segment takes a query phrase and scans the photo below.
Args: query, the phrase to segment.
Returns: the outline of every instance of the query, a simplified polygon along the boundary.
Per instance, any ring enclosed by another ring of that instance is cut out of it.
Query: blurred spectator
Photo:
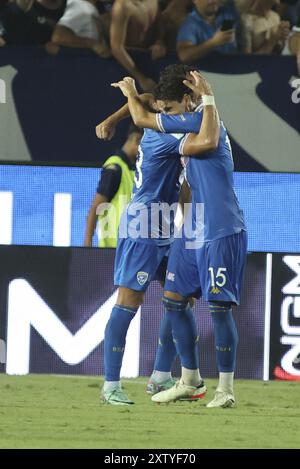
[[[165,33],[165,39],[167,47],[171,50],[176,48],[176,39],[178,31],[181,26],[186,18],[187,15],[192,8],[193,4],[192,0],[169,0],[164,6],[162,13],[163,22]]]
[[[281,3],[277,6],[277,10],[283,20],[289,20],[292,25],[292,29],[286,41],[285,46],[282,52],[283,55],[295,55],[297,60],[298,74],[300,77],[300,0],[281,0]]]
[[[300,27],[294,26],[289,36],[284,49],[282,53],[284,55],[295,55],[297,60],[298,75],[300,76]]]
[[[178,55],[181,61],[186,63],[193,62],[213,52],[218,52],[223,54],[234,53],[238,50],[236,33],[241,33],[241,25],[239,16],[233,2],[227,2],[224,6],[220,6],[220,0],[193,0],[195,8],[188,16],[179,31],[177,39],[177,49]]]
[[[31,11],[35,13],[37,17],[39,17],[41,22],[46,21],[54,27],[57,22],[63,14],[66,6],[66,0],[34,0],[32,6]]]
[[[164,33],[161,15],[159,9],[158,0],[146,0],[142,1],[130,0],[115,0],[112,10],[112,17],[110,31],[110,42],[112,53],[116,59],[138,82],[143,91],[152,91],[155,86],[155,82],[144,74],[137,66],[125,48],[133,48],[150,49],[153,60],[161,58],[166,55],[166,48],[164,40]]]
[[[293,26],[293,27],[286,42],[285,46],[282,52],[283,55],[295,55],[297,60],[298,76],[300,76],[300,24],[298,21],[298,26]]]
[[[300,16],[300,0],[281,0],[279,4],[276,6],[276,10],[280,16],[282,20],[286,20],[290,22],[292,26],[297,25],[298,25],[299,20]]]
[[[106,58],[110,56],[110,50],[108,44],[107,33],[101,20],[100,14],[97,8],[98,0],[67,0],[67,6],[64,14],[56,26],[52,36],[52,42],[57,46],[63,46],[73,48],[87,48],[92,50],[101,57]]]
[[[236,7],[240,14],[247,13],[253,4],[255,0],[235,0],[235,3]]]
[[[246,52],[249,53],[266,54],[277,53],[281,51],[289,34],[289,23],[285,21],[280,21],[280,15],[271,9],[278,3],[278,0],[255,0],[250,12],[243,15],[243,19],[246,31]]]
[[[55,24],[62,15],[65,7],[66,0],[15,0],[9,2],[1,9],[0,16],[0,35],[2,39],[2,46],[6,43],[11,44],[43,44],[50,40],[53,29]]]

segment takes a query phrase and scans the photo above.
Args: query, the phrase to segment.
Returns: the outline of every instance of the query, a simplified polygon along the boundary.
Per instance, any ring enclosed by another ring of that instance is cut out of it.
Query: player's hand
[[[135,81],[133,78],[129,77],[125,77],[124,79],[118,82],[114,83],[111,84],[112,87],[118,88],[122,91],[123,95],[127,97],[134,96],[138,96],[138,93],[136,88]]]
[[[192,90],[196,98],[198,98],[204,95],[213,95],[213,93],[212,89],[210,85],[204,77],[197,71],[193,71],[188,74],[188,79],[184,80],[183,82],[186,86]]]
[[[231,30],[224,31],[218,30],[214,35],[211,40],[213,43],[215,47],[222,46],[231,42],[233,42],[234,38],[234,29],[229,29]]]
[[[96,126],[96,134],[99,139],[107,140],[111,140],[115,133],[116,125],[110,118],[108,118]]]
[[[167,52],[167,48],[165,44],[161,41],[159,42],[157,42],[150,47],[151,52],[151,56],[152,60],[157,60],[162,58],[165,57],[165,56]]]
[[[0,47],[4,47],[6,44],[6,42],[3,37],[0,37]]]

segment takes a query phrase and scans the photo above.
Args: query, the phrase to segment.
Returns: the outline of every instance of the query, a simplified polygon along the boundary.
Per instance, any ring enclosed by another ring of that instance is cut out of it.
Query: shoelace
[[[225,394],[229,394],[228,392],[222,391],[216,391],[215,394],[215,396],[213,400],[217,400],[218,397],[223,395]],[[232,400],[234,403],[234,399],[232,398],[229,399]]]
[[[127,400],[127,398],[124,393],[121,389],[115,389],[111,391],[108,397],[109,400],[114,394],[117,397],[124,398],[125,396]]]

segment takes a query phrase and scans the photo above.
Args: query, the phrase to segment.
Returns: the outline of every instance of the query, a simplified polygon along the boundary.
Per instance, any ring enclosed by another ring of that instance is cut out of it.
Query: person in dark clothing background
[[[64,12],[66,4],[66,0],[15,0],[6,3],[0,11],[0,45],[3,46],[7,44],[20,45],[29,45],[46,44],[50,39],[55,25]]]

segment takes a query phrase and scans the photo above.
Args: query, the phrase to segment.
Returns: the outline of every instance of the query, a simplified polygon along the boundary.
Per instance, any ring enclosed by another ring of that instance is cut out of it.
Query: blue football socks
[[[198,339],[197,328],[192,309],[186,300],[180,301],[175,300],[164,297],[163,302],[166,309],[166,314],[170,321],[172,326],[173,337],[175,342],[178,354],[179,354],[182,366],[188,369],[194,370],[199,368],[198,343]]]
[[[219,372],[233,372],[235,368],[236,358],[236,353],[238,341],[238,334],[230,303],[209,302],[209,306],[212,318],[214,330],[217,364]]]
[[[155,362],[154,367],[154,371],[166,372],[170,372],[172,367],[173,362],[177,354],[176,347],[173,340],[172,325],[169,316],[165,313],[160,325],[159,338],[159,344],[157,349]]]
[[[138,308],[133,308],[116,305],[113,309],[105,330],[104,351],[105,379],[107,381],[119,382],[120,378],[120,373],[125,347],[127,333],[131,320],[133,319]]]

